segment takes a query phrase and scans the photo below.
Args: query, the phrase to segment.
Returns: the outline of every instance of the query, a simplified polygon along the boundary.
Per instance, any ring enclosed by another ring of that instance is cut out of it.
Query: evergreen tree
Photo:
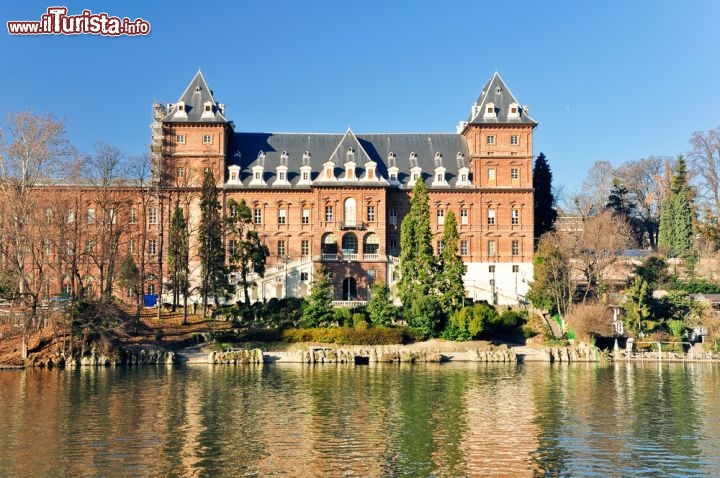
[[[612,187],[605,208],[611,211],[618,216],[623,217],[630,226],[632,231],[633,238],[636,246],[641,247],[643,243],[645,228],[642,222],[637,216],[637,205],[632,200],[628,189],[618,178],[614,178]]]
[[[387,284],[383,283],[373,285],[371,297],[367,305],[366,309],[372,323],[377,326],[387,326],[391,324],[395,318],[397,313],[397,309],[392,302],[391,291]]]
[[[462,259],[458,254],[459,236],[454,211],[448,211],[445,219],[444,232],[442,238],[444,246],[440,254],[440,274],[438,287],[440,295],[439,300],[444,313],[448,316],[464,306],[465,290],[463,281],[464,267]]]
[[[533,171],[534,205],[534,236],[536,243],[543,234],[554,229],[554,224],[557,218],[557,210],[554,208],[555,200],[552,190],[552,173],[546,159],[544,154],[540,153],[536,159]]]
[[[222,241],[222,221],[220,213],[220,204],[218,198],[218,192],[213,173],[209,170],[205,172],[200,195],[201,218],[198,233],[198,249],[201,265],[201,284],[203,300],[204,313],[206,313],[209,295],[212,295],[216,300],[226,294],[229,289],[227,269],[225,263],[225,251]]]
[[[332,286],[325,274],[318,274],[314,282],[310,293],[306,300],[306,305],[303,309],[301,324],[304,327],[318,327],[328,325],[334,317],[332,305]]]
[[[640,277],[636,277],[632,285],[628,291],[625,302],[623,304],[625,311],[625,323],[628,330],[638,334],[648,330],[646,322],[652,315],[653,302],[652,291],[647,282]]]
[[[171,219],[169,234],[168,263],[169,272],[172,278],[173,296],[173,311],[177,307],[180,295],[186,298],[189,287],[188,274],[189,276],[189,245],[187,225],[184,217],[183,210],[177,206]]]
[[[230,251],[229,263],[232,270],[239,272],[239,285],[243,288],[245,304],[250,304],[249,289],[255,283],[248,278],[252,272],[260,277],[264,277],[266,266],[266,260],[270,253],[268,247],[263,244],[257,231],[253,229],[252,211],[243,198],[239,203],[232,199],[228,199],[228,208],[230,213],[227,219],[228,233],[235,245],[234,249]]]
[[[401,226],[401,248],[399,268],[400,276],[397,287],[407,322],[424,336],[431,336],[436,332],[436,328],[441,322],[441,309],[437,300],[438,268],[433,252],[431,240],[429,201],[428,191],[423,181],[420,179],[416,182],[410,202],[410,210],[403,220]]]
[[[670,192],[661,205],[660,224],[658,246],[663,249],[672,257],[683,257],[688,255],[692,246],[693,228],[693,211],[691,205],[692,191],[689,185],[685,160],[680,156],[675,166]]]
[[[436,288],[437,265],[433,253],[430,223],[429,198],[427,188],[422,180],[418,180],[413,190],[413,194],[410,200],[410,212],[402,219],[401,229],[400,276],[398,287],[399,296],[404,305],[408,306],[417,297],[435,294]]]
[[[118,282],[120,286],[124,288],[134,296],[137,296],[138,292],[138,287],[139,274],[137,266],[132,255],[128,252],[120,264],[118,274]]]

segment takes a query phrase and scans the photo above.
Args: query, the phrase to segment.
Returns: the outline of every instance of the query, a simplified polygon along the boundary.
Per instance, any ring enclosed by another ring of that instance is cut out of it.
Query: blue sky
[[[540,123],[535,132],[534,153],[545,152],[554,175],[554,184],[577,190],[593,162],[603,159],[615,164],[652,155],[675,155],[687,152],[692,132],[720,127],[720,64],[718,60],[720,3],[714,0],[684,2],[659,0],[455,2],[397,1],[205,1],[201,2],[97,1],[49,2],[5,0],[0,5],[2,66],[0,114],[28,109],[65,119],[69,138],[80,150],[91,153],[95,140],[115,145],[132,155],[147,149],[152,100],[175,102],[199,67],[238,131],[300,132],[342,132],[349,126],[356,132],[454,132],[457,122],[466,118],[483,85],[497,69],[521,104],[529,104],[531,115]],[[111,38],[91,35],[63,36],[11,36],[4,23],[13,20],[38,20],[49,6],[63,5],[74,15],[84,10],[149,21],[152,29],[149,36]]]

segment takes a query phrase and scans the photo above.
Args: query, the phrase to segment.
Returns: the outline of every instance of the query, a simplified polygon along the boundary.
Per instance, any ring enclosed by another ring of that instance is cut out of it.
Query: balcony
[[[366,225],[364,222],[350,221],[343,221],[340,225],[340,229],[345,230],[364,230],[366,229]]]
[[[321,260],[326,261],[340,261],[342,256],[336,253],[327,253],[323,252],[322,254],[321,252]]]
[[[379,260],[380,258],[380,254],[376,253],[371,253],[373,254],[367,253],[365,254],[363,254],[363,259],[366,260]]]

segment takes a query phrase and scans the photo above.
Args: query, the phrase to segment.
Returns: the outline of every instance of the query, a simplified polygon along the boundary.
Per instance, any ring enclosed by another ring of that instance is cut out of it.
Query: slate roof
[[[377,163],[377,174],[384,179],[374,185],[387,187],[388,167],[397,166],[400,188],[406,188],[411,165],[411,153],[416,153],[416,165],[421,167],[426,184],[430,187],[435,167],[440,166],[446,168],[447,187],[455,187],[459,167],[469,167],[469,155],[466,140],[461,134],[448,133],[354,134],[349,128],[344,134],[292,133],[234,133],[231,142],[228,166],[237,165],[241,167],[241,180],[246,188],[252,173],[252,166],[264,165],[264,179],[270,185],[275,178],[276,167],[281,165],[281,156],[284,150],[287,154],[288,179],[292,185],[296,185],[300,176],[300,168],[306,161],[312,168],[312,180],[316,180],[323,170],[323,164],[331,160],[335,163],[334,176],[340,179],[344,174],[346,161],[351,158],[356,164],[356,174],[360,179],[365,173],[365,165],[370,161]],[[389,153],[394,153],[396,159],[388,161]],[[305,152],[309,153],[309,161],[303,159]],[[328,185],[344,185],[342,181]],[[436,153],[443,155],[436,160]],[[361,184],[372,186],[373,182]]]
[[[537,123],[528,115],[525,107],[520,105],[498,73],[496,72],[483,88],[480,95],[473,106],[470,117],[468,119],[468,124],[525,124],[536,125]],[[509,117],[510,107],[511,103],[517,103],[519,110],[519,117]],[[494,117],[489,117],[485,114],[489,103],[491,103],[495,106],[495,113]]]
[[[168,105],[168,113],[161,121],[173,123],[226,123],[228,122],[214,98],[213,93],[208,86],[201,71],[198,71],[195,76],[179,99],[177,103]],[[209,101],[212,103],[212,110],[210,115],[203,115],[204,109],[204,104]],[[179,112],[178,104],[181,100],[185,104],[184,109],[186,116]]]

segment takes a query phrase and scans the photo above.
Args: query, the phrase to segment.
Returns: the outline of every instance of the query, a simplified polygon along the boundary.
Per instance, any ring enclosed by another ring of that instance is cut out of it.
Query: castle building
[[[400,247],[400,224],[409,210],[411,191],[417,181],[424,181],[428,189],[435,251],[442,247],[441,239],[448,210],[456,215],[460,240],[458,253],[465,263],[464,283],[468,297],[496,304],[513,304],[524,300],[532,274],[533,242],[532,134],[536,124],[496,72],[484,86],[466,121],[460,122],[455,133],[358,134],[350,129],[341,134],[303,133],[236,132],[224,104],[218,103],[200,71],[175,103],[154,106],[152,153],[162,198],[167,198],[163,221],[168,222],[172,204],[186,203],[191,232],[199,226],[199,187],[206,169],[214,173],[222,202],[243,199],[252,210],[253,225],[270,251],[265,275],[251,292],[252,300],[308,295],[316,269],[321,268],[329,275],[337,304],[367,301],[372,283],[382,282],[394,287]],[[194,283],[199,283],[197,247],[191,240],[191,269]],[[233,240],[226,238],[226,248],[233,247]]]

